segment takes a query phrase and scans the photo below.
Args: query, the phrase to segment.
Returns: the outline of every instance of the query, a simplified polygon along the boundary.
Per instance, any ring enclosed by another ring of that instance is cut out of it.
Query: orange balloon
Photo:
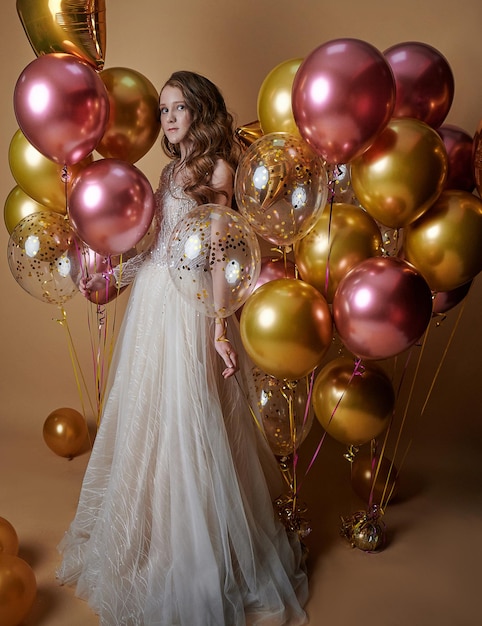
[[[328,434],[338,441],[347,445],[361,445],[378,436],[386,427],[394,409],[395,395],[391,382],[383,370],[372,362],[367,362],[355,374],[354,361],[347,357],[340,357],[331,361],[319,372],[313,387],[313,404],[316,417]]]
[[[392,499],[396,496],[398,480],[398,471],[391,460],[384,456],[380,458],[367,453],[359,452],[355,457],[351,465],[351,484],[354,492],[368,504],[378,504],[384,506]]]
[[[424,276],[432,291],[441,292],[451,291],[473,279],[482,269],[482,201],[471,193],[459,190],[448,190],[443,192],[431,208],[415,222],[407,227],[404,234],[404,251],[406,259]]]
[[[376,139],[369,149],[351,163],[351,181],[356,195],[359,201],[372,217],[387,227],[398,228],[408,225],[422,215],[439,196],[444,186],[448,169],[448,157],[443,140],[437,132],[422,121],[410,118],[393,119]]]
[[[335,203],[331,206],[327,205],[315,225],[307,235],[295,243],[294,251],[295,259],[301,278],[319,290],[331,304],[340,280],[356,265],[367,258],[382,255],[382,237],[379,227],[373,218],[361,208],[353,205],[342,203]]]
[[[0,624],[3,626],[18,626],[27,615],[31,608],[36,597],[37,587],[35,576],[33,571],[27,562],[20,558],[10,554],[0,553]]]
[[[72,458],[82,449],[88,435],[88,431],[86,421],[82,414],[75,410],[70,408],[59,408],[49,414],[44,423],[43,430],[44,441],[50,449],[58,455],[63,457]]]
[[[266,134],[273,132],[285,132],[300,137],[300,134],[293,115],[292,106],[292,88],[295,75],[304,58],[295,58],[284,61],[271,70],[264,80],[258,93],[257,106],[258,115],[262,130]]]
[[[5,554],[17,555],[19,546],[19,542],[17,534],[15,529],[11,523],[6,519],[0,516],[0,554],[4,553]]]
[[[241,337],[246,351],[257,366],[265,372],[279,379],[297,380],[305,376],[318,366],[331,343],[333,330],[331,314],[325,298],[312,286],[302,280],[282,278],[265,283],[257,288],[250,296],[244,305],[240,321]]]
[[[105,69],[99,74],[106,88],[109,97],[110,109],[107,125],[103,136],[96,147],[96,151],[106,158],[117,158],[130,163],[134,163],[144,156],[154,144],[161,130],[159,111],[159,94],[153,84],[140,72],[128,68],[116,67]]]
[[[62,52],[71,54],[87,62],[97,69],[103,68],[106,39],[105,0],[58,0],[54,2],[47,0],[17,0],[17,12],[26,34],[33,49],[37,56],[49,53]]]
[[[236,128],[236,135],[241,144],[244,149],[248,148],[250,145],[263,136],[263,132],[261,128],[260,124],[258,120],[257,120],[240,127]]]

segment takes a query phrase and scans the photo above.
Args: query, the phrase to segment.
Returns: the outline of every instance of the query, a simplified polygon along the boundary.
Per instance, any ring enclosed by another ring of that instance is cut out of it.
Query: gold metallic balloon
[[[36,55],[59,52],[71,54],[87,62],[97,69],[103,69],[106,41],[105,0],[47,0],[16,0],[17,12],[28,39]]]
[[[284,61],[269,72],[262,84],[258,93],[257,106],[258,116],[263,132],[266,134],[273,132],[286,132],[299,137],[301,136],[293,116],[292,107],[292,91],[293,81],[296,73],[303,60],[302,58],[295,58]]]
[[[18,536],[14,527],[7,519],[0,517],[0,554],[7,554],[16,555],[18,554],[19,544]]]
[[[160,123],[158,99],[159,95],[153,84],[143,75],[139,72],[128,68],[117,67],[105,69],[99,74],[107,90],[110,106],[109,118],[104,134],[95,149],[105,158],[117,158],[130,163],[134,163],[144,156],[154,144],[159,134],[161,127]]]
[[[353,205],[342,203],[326,204],[326,206],[321,216],[307,235],[295,243],[294,251],[295,259],[301,278],[319,290],[326,298],[328,302],[332,302],[334,294],[341,279],[357,264],[370,257],[380,256],[382,252],[382,237],[379,227],[373,218],[361,208]]]
[[[296,380],[308,375],[321,361],[331,342],[333,329],[331,314],[326,300],[314,287],[303,281],[295,279],[283,278],[268,282],[257,288],[244,305],[240,321],[241,336],[245,349],[255,364],[263,371],[279,379]]]
[[[72,184],[75,178],[93,159],[91,155],[64,170],[63,166],[56,163],[39,152],[26,138],[22,131],[18,129],[11,140],[8,157],[11,171],[18,185],[30,197],[50,210],[65,214],[67,201],[66,197],[69,193]]]
[[[347,445],[361,445],[376,437],[387,427],[389,419],[394,409],[395,395],[391,382],[383,370],[372,362],[368,362],[355,371],[354,361],[347,357],[339,357],[329,362],[319,373],[314,383],[312,400],[316,417],[328,434],[338,441]]]
[[[354,492],[368,504],[381,504],[383,508],[388,502],[396,496],[397,485],[398,481],[398,470],[390,459],[384,456],[380,457],[369,453],[360,451],[355,457],[351,465],[351,484]]]
[[[49,414],[44,423],[43,430],[43,437],[45,442],[50,449],[58,455],[62,457],[72,458],[79,453],[86,441],[88,434],[87,424],[82,414],[75,410],[70,408],[60,408]]]
[[[32,606],[36,596],[37,590],[37,585],[35,575],[29,564],[24,560],[14,555],[0,553],[0,624],[3,626],[18,626],[28,614]]]
[[[410,118],[393,119],[379,135],[369,149],[351,163],[351,180],[356,196],[363,207],[378,221],[391,228],[398,228],[408,225],[422,215],[438,197],[444,187],[448,169],[448,158],[443,140],[437,132],[422,121]]]
[[[243,148],[247,148],[258,139],[263,136],[263,132],[260,125],[258,119],[244,126],[236,128],[236,135],[240,142]]]
[[[420,218],[404,230],[404,252],[407,260],[424,276],[432,291],[451,291],[473,279],[482,269],[482,201],[471,193],[459,190],[448,190],[443,192],[433,206]]]
[[[8,195],[4,207],[4,213],[5,225],[10,235],[23,218],[34,213],[48,210],[47,207],[37,202],[25,193],[19,186],[15,186]]]

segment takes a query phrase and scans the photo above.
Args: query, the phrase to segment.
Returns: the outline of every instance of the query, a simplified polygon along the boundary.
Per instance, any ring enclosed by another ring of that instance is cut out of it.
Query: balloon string
[[[360,358],[356,358],[354,368],[346,387],[338,399],[332,412],[329,420],[327,425],[329,425],[334,417],[337,410],[347,391],[350,384],[355,376],[361,374],[362,364]],[[315,451],[309,463],[302,480],[299,481],[298,492],[301,488],[302,483],[310,471],[321,449],[323,443],[326,437],[326,428]]]
[[[85,421],[86,410],[83,393],[82,392],[82,383],[86,391],[91,411],[93,408],[92,403],[81,367],[77,352],[75,348],[69,325],[67,319],[67,314],[63,306],[59,305],[59,309],[61,314],[61,318],[56,320],[66,331],[69,354],[73,368],[74,376],[82,408],[82,412]],[[89,430],[87,428],[89,445],[92,447],[92,443]]]
[[[467,296],[463,302],[452,330],[446,345],[441,359],[438,365],[434,376],[432,380],[425,398],[420,414],[420,418],[424,415],[425,411],[434,388],[439,375],[441,371],[450,347],[460,323],[463,314],[467,303]],[[412,434],[398,469],[399,473],[405,460],[409,449],[413,442],[414,434]],[[411,399],[410,397],[406,406],[405,417],[408,410],[408,406],[410,403]],[[385,493],[385,489],[381,499],[383,500]],[[420,419],[416,422],[420,424]],[[426,333],[425,340],[428,334],[428,333]]]
[[[335,172],[337,171],[338,166],[335,166],[333,176],[330,182],[329,188],[331,192],[330,204],[328,226],[328,248],[326,264],[325,273],[325,293],[328,297],[329,277],[330,273],[329,269],[331,253],[331,230],[332,226],[333,206],[335,195],[336,176]]]

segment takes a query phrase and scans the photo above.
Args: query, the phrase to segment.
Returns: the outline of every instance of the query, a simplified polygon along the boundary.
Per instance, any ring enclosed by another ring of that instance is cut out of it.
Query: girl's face
[[[163,89],[160,95],[160,104],[161,126],[165,135],[171,144],[180,144],[186,146],[186,137],[192,121],[192,117],[191,113],[187,107],[181,90],[177,87],[166,85]]]

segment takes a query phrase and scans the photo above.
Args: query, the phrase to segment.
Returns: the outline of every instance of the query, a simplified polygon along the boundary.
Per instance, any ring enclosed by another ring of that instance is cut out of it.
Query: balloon
[[[75,239],[68,253],[68,257],[71,265],[71,275],[74,282],[78,288],[81,279],[86,277],[93,273],[105,273],[107,277],[114,267],[120,263],[126,261],[129,256],[128,254],[117,257],[107,257],[100,255],[81,242]],[[114,284],[110,284],[106,278],[106,285],[104,289],[91,292],[85,296],[88,300],[97,305],[103,305],[113,300],[125,290],[126,286],[119,288]]]
[[[482,269],[482,201],[474,195],[460,190],[446,190],[425,214],[407,228],[404,234],[404,253],[408,261],[414,265],[424,276],[433,291],[451,291],[473,279]]]
[[[30,143],[19,128],[12,138],[9,148],[9,163],[11,171],[17,183],[27,195],[48,209],[65,214],[67,201],[66,197],[70,191],[72,180],[93,160],[92,153],[77,163],[65,168],[42,154]]]
[[[3,626],[17,626],[22,622],[29,612],[35,599],[37,591],[37,585],[34,573],[30,566],[27,562],[15,555],[0,553],[0,624]]]
[[[61,457],[72,458],[80,452],[88,437],[88,431],[86,422],[84,416],[79,412],[71,408],[59,408],[50,413],[46,419],[43,426],[43,438],[48,447],[56,454]]]
[[[279,379],[297,380],[305,376],[319,365],[332,340],[332,319],[328,305],[323,297],[315,288],[301,280],[284,278],[271,281],[257,288],[246,301],[241,315],[240,324],[241,337],[244,347],[254,363],[263,371]]]
[[[332,164],[327,166],[328,177],[330,182],[330,189],[333,202],[340,203],[351,204],[359,206],[359,202],[355,195],[351,182],[351,170],[350,165],[342,164],[333,165]],[[331,199],[329,194],[329,200]]]
[[[412,265],[397,257],[380,257],[363,260],[342,279],[335,294],[333,302],[333,311],[335,326],[346,348],[361,358],[377,360],[389,358],[401,353],[415,343],[425,331],[430,321],[432,313],[432,293],[425,279]]]
[[[16,556],[18,552],[19,547],[19,543],[18,536],[14,527],[7,519],[0,517],[0,554],[10,554]]]
[[[302,136],[323,159],[330,163],[347,163],[364,152],[390,120],[395,100],[395,83],[390,67],[381,52],[369,43],[356,39],[345,38],[332,40],[321,45],[305,58],[294,78],[292,97],[293,116]]]
[[[36,55],[57,52],[69,53],[91,64],[95,68],[99,69],[103,68],[106,38],[105,0],[58,0],[54,2],[47,0],[16,0],[17,12],[28,39]]]
[[[254,367],[253,376],[257,401],[257,406],[266,438],[273,453],[279,457],[286,457],[293,453],[305,439],[311,428],[313,421],[313,413],[309,399],[309,379],[304,379],[290,385],[267,374]]]
[[[476,187],[478,192],[479,196],[482,196],[482,119],[479,124],[473,140],[473,169],[475,180]]]
[[[117,158],[134,164],[147,153],[156,141],[160,131],[159,103],[158,105],[159,94],[153,84],[141,73],[131,69],[120,67],[104,69],[99,75],[107,90],[110,106],[109,119],[103,136],[96,148],[97,152],[104,157]]]
[[[260,124],[258,120],[243,126],[236,128],[236,136],[241,144],[242,148],[246,149],[255,141],[263,136],[263,133]]]
[[[367,453],[359,452],[355,457],[351,465],[351,484],[354,492],[368,504],[378,504],[384,506],[397,495],[398,477],[398,471],[391,460],[384,456],[381,457]]]
[[[435,294],[433,300],[433,315],[441,315],[449,311],[462,301],[469,293],[473,281],[472,280],[452,290],[444,292],[440,291]]]
[[[444,187],[446,189],[458,189],[470,192],[474,191],[475,183],[475,178],[472,165],[473,153],[473,139],[467,132],[455,125],[445,124],[437,129],[438,134],[442,137],[448,156],[448,172],[446,181]]]
[[[177,289],[192,305],[209,317],[228,317],[242,305],[250,295],[259,276],[260,264],[260,248],[255,234],[245,218],[237,212],[225,206],[213,204],[205,204],[193,209],[177,223],[171,235],[168,244],[168,266],[170,275]]]
[[[342,203],[336,203],[327,206],[311,231],[303,238],[296,243],[294,249],[295,259],[301,278],[319,290],[331,304],[333,297],[340,280],[354,267],[364,259],[382,255],[382,239],[379,227],[370,215],[360,207]]]
[[[284,61],[271,70],[264,80],[258,93],[257,105],[258,117],[264,134],[275,132],[285,132],[295,136],[299,136],[299,131],[293,116],[292,107],[292,90],[294,77],[303,60],[301,57]]]
[[[46,303],[62,305],[76,294],[78,290],[72,279],[68,253],[73,241],[74,234],[68,222],[64,217],[53,211],[35,212],[21,220],[11,233],[8,245],[8,261],[10,269],[14,278],[21,287],[31,295]]]
[[[19,186],[15,186],[7,196],[4,207],[4,214],[5,224],[9,234],[11,234],[20,221],[27,216],[37,212],[48,211],[47,207],[40,204],[26,194]]]
[[[328,195],[327,176],[323,163],[304,141],[286,133],[271,133],[262,137],[251,145],[242,155],[238,165],[235,180],[235,196],[241,213],[246,217],[256,233],[269,242],[282,246],[290,245],[309,231],[322,211]]]
[[[104,84],[93,68],[70,54],[52,53],[37,58],[24,69],[17,81],[14,92],[14,107],[18,125],[30,143],[45,156],[62,165],[71,165],[80,161],[92,152],[102,137],[107,123],[109,112],[109,100]]]
[[[393,72],[396,88],[396,96],[393,117],[399,118],[406,117],[415,118],[424,122],[434,128],[438,128],[443,122],[451,107],[454,95],[454,77],[446,58],[436,49],[428,44],[417,42],[402,42],[391,47],[384,51],[384,55]]]
[[[423,122],[413,119],[392,119],[365,153],[351,163],[351,178],[354,191],[362,206],[378,221],[391,228],[400,228],[412,222],[425,212],[441,193],[446,180],[448,163],[446,150],[442,139],[438,133]]]
[[[316,417],[322,426],[331,437],[344,444],[358,446],[378,436],[387,426],[394,409],[395,395],[390,379],[380,367],[373,363],[368,363],[356,369],[353,360],[347,357],[340,357],[331,361],[321,369],[315,380],[312,400]]]
[[[87,166],[74,181],[69,201],[68,212],[73,228],[81,239],[94,251],[104,256],[121,254],[128,251],[138,243],[148,230],[153,218],[155,202],[152,187],[144,174],[133,165],[117,159],[100,159]]]

